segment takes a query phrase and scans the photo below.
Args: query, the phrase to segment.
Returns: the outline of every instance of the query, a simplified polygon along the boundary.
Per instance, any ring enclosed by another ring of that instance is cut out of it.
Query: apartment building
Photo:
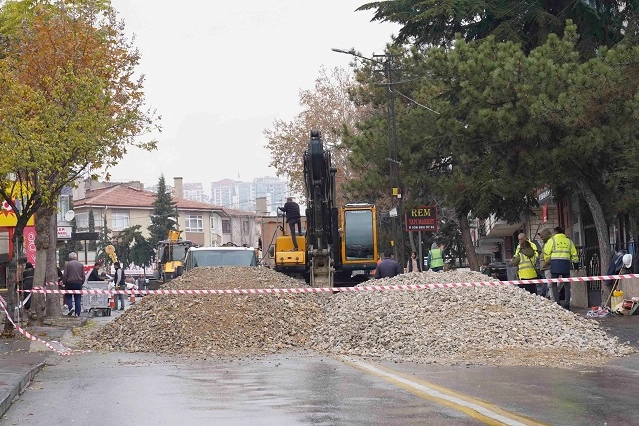
[[[89,230],[89,211],[93,211],[95,228],[98,232],[105,224],[113,233],[135,225],[141,225],[140,230],[145,237],[149,236],[148,228],[151,224],[151,217],[156,197],[156,193],[121,183],[84,191],[80,188],[74,192],[74,203],[75,219],[78,232]],[[259,233],[259,217],[256,213],[223,208],[206,203],[190,200],[174,195],[178,224],[178,229],[182,231],[182,237],[202,246],[218,246],[229,242],[239,245],[257,246]],[[181,178],[175,178],[174,194],[181,194],[182,188]]]

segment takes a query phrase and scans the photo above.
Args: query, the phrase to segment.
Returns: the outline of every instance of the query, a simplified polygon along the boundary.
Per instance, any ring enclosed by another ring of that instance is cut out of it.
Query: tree
[[[95,218],[92,206],[89,210],[88,217],[88,231],[91,232],[95,232]],[[90,241],[88,246],[88,250],[92,251],[96,251],[97,247],[97,245],[96,241]]]
[[[171,193],[167,191],[164,175],[161,175],[158,182],[156,199],[153,204],[153,212],[151,216],[151,224],[148,228],[150,235],[149,241],[154,248],[159,241],[167,239],[170,230],[176,230],[177,217],[176,204],[172,199]],[[168,219],[172,217],[176,220]]]
[[[140,232],[134,236],[134,243],[132,247],[131,246],[130,256],[132,264],[136,265],[145,269],[150,266],[153,260],[154,254],[154,247],[151,243],[149,239],[144,238]]]
[[[0,54],[0,168],[0,196],[18,212],[15,236],[18,248],[23,229],[28,219],[36,213],[36,233],[37,261],[34,285],[57,280],[57,271],[45,269],[51,217],[55,211],[57,196],[63,187],[82,175],[104,173],[108,179],[108,168],[125,154],[129,145],[148,150],[155,149],[155,142],[138,142],[135,137],[156,128],[157,116],[144,106],[143,77],[134,80],[134,70],[139,61],[139,54],[125,37],[123,24],[117,21],[115,12],[106,1],[79,0],[51,1],[20,1],[4,2],[0,11],[0,20],[3,24],[3,50]],[[42,303],[43,295],[34,294],[34,304]],[[7,320],[4,332],[12,334],[11,326]],[[43,315],[38,315],[38,322],[43,322]],[[11,295],[8,308],[13,308]],[[17,209],[17,198],[21,208]]]
[[[577,50],[591,58],[599,46],[610,47],[620,42],[627,34],[636,35],[637,31],[636,25],[639,8],[638,2],[612,0],[592,1],[557,0],[553,1],[526,0],[522,1],[508,1],[456,0],[444,2],[426,2],[422,0],[385,0],[365,4],[356,10],[375,10],[373,20],[397,23],[402,26],[396,39],[396,43],[413,43],[418,46],[451,46],[458,34],[467,42],[494,36],[497,41],[511,41],[521,45],[526,53],[545,43],[550,34],[563,34],[568,19],[579,27]]]
[[[101,229],[99,234],[99,238],[96,244],[96,260],[101,261],[107,271],[110,271],[110,264],[112,261],[111,256],[107,253],[106,249],[111,243],[111,229],[108,228],[105,214],[102,221],[103,225]]]
[[[347,161],[348,151],[342,146],[341,137],[343,130],[355,131],[355,124],[367,114],[368,108],[356,104],[349,98],[349,91],[355,84],[352,74],[344,69],[336,67],[329,72],[325,68],[321,68],[313,90],[300,90],[299,97],[303,111],[290,121],[275,120],[272,129],[265,129],[263,133],[268,140],[266,147],[271,153],[271,164],[277,171],[278,175],[289,176],[291,188],[301,194],[305,194],[305,185],[303,173],[303,154],[307,149],[311,130],[320,130],[323,138],[324,148],[331,151],[333,165],[337,168],[336,183],[338,204],[343,204],[346,198],[342,190],[345,183],[355,177]]]
[[[134,247],[134,243],[141,240],[143,238],[140,230],[141,225],[137,225],[123,229],[117,235],[112,241],[112,243],[115,248],[115,252],[117,255],[118,260],[124,269],[127,269],[130,265],[134,263],[134,258],[133,253],[135,253]]]
[[[500,43],[491,37],[479,43],[468,43],[458,39],[454,50],[431,49],[427,60],[434,86],[448,106],[442,105],[434,126],[441,137],[452,136],[453,157],[471,159],[472,168],[460,168],[470,179],[464,179],[465,185],[456,187],[460,203],[466,198],[478,214],[495,212],[501,217],[508,217],[508,212],[494,209],[495,202],[519,203],[523,209],[530,202],[534,202],[532,190],[545,184],[572,189],[583,197],[595,221],[603,270],[607,267],[610,252],[608,230],[611,214],[603,206],[613,204],[608,201],[619,194],[619,186],[609,176],[635,167],[629,160],[628,147],[636,147],[635,138],[638,130],[636,93],[639,89],[636,64],[639,60],[639,48],[620,44],[611,49],[602,48],[597,57],[582,63],[576,44],[578,37],[576,29],[570,22],[563,39],[551,34],[547,42],[527,55],[521,48],[513,43]],[[453,125],[452,120],[465,125]]]

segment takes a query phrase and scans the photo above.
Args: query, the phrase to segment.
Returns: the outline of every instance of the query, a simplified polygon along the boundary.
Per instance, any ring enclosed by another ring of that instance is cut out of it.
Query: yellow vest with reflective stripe
[[[519,279],[528,279],[537,278],[537,273],[534,265],[536,262],[537,254],[530,258],[523,254],[524,253],[519,253],[518,275]]]
[[[431,257],[429,266],[430,268],[439,267],[443,267],[444,263],[441,249],[437,248],[435,249],[431,249],[430,253]]]
[[[549,240],[544,247],[544,255],[547,260],[565,260],[571,262],[578,262],[579,260],[576,248],[570,239],[564,234],[560,234],[558,233]]]

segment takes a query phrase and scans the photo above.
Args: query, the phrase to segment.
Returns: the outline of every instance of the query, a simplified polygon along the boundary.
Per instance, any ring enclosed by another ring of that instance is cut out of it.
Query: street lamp
[[[393,58],[400,55],[394,55],[388,52],[382,55],[373,55],[372,59],[359,54],[353,49],[348,50],[332,48],[334,52],[346,54],[362,59],[366,60],[378,65],[383,66],[387,81],[384,84],[387,88],[389,94],[388,105],[388,130],[390,177],[392,200],[392,210],[398,218],[398,223],[391,221],[391,231],[393,242],[394,258],[403,264],[404,238],[404,234],[401,228],[402,224],[402,218],[401,213],[396,212],[401,209],[401,199],[399,169],[397,136],[395,106],[395,93],[392,88],[393,84],[392,64]],[[401,235],[401,258],[398,257],[397,242],[397,235]],[[373,58],[384,58],[383,62]]]

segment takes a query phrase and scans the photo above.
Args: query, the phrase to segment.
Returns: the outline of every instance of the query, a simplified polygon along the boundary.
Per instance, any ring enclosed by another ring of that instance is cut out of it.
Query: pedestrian
[[[430,270],[435,272],[442,271],[444,266],[443,253],[444,245],[433,242],[427,258],[427,263]]]
[[[538,255],[536,251],[531,246],[529,240],[525,239],[520,243],[518,254],[510,261],[511,265],[518,267],[518,279],[524,281],[537,278],[537,273],[535,267]],[[519,284],[519,287],[533,294],[537,294],[536,284]]]
[[[65,287],[65,290],[82,290],[85,277],[83,265],[77,259],[77,253],[71,252],[68,256],[69,261],[65,263],[63,274],[63,283]],[[68,308],[67,316],[80,316],[81,310],[81,304],[82,294],[69,294],[65,293],[65,303]],[[75,312],[73,309],[75,303]]]
[[[301,228],[301,219],[300,208],[298,203],[294,202],[292,197],[288,197],[286,202],[283,207],[278,207],[278,209],[285,213],[286,217],[286,221],[289,227],[293,243],[294,251],[298,251],[298,246],[295,231],[297,225],[299,235],[303,234],[302,233]]]
[[[490,263],[487,261],[485,261],[480,268],[480,272],[484,274],[492,277],[492,268],[490,267]]]
[[[558,226],[554,229],[554,233],[544,245],[544,261],[549,264],[550,270],[551,278],[569,278],[571,269],[579,270],[579,260],[576,248],[574,244],[564,233],[564,229]],[[570,310],[570,305],[571,287],[570,282],[563,282],[564,294],[564,307]],[[556,282],[550,283],[551,299],[555,302],[560,304],[559,296],[560,288]]]
[[[23,299],[23,303],[24,309],[29,310],[31,303],[31,298],[30,300],[31,292],[33,285],[34,273],[35,271],[32,263],[26,262],[24,271],[22,275],[22,279],[21,281],[24,292]]]
[[[543,257],[543,249],[539,256],[540,258],[539,266],[540,268],[540,278],[545,279],[551,279],[550,264],[544,261]],[[549,283],[545,281],[545,283],[537,285],[537,294],[543,297],[550,298],[549,289]],[[543,229],[538,233],[538,237],[541,239],[543,248],[552,235],[552,231],[549,229]]]
[[[102,265],[102,261],[97,261],[91,271],[87,278],[87,281],[103,281],[99,274],[99,270]]]
[[[385,250],[384,253],[384,259],[378,263],[375,274],[375,279],[379,279],[384,278],[393,277],[400,274],[401,272],[399,263],[392,258],[391,250]]]
[[[114,282],[115,290],[127,290],[126,278],[123,270],[119,262],[115,262],[114,265],[115,271]],[[120,293],[121,294],[114,294],[114,310],[118,310],[118,301],[120,301],[121,308],[119,310],[125,310],[125,301],[124,294]]]
[[[136,284],[139,290],[146,290],[146,279],[144,276],[140,276],[137,280]]]
[[[421,263],[417,257],[417,252],[413,251],[411,255],[411,258],[408,260],[406,268],[406,272],[411,272],[415,271],[422,272],[422,267]]]

